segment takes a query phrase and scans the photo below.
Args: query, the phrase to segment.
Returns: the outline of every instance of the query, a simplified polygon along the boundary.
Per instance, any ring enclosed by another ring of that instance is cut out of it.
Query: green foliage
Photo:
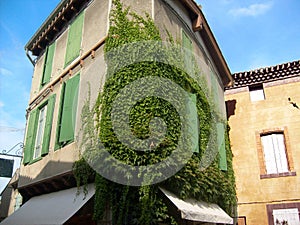
[[[147,61],[140,62],[121,67],[121,65],[126,65],[124,54],[126,50],[123,46],[129,43],[148,40],[161,41],[159,32],[151,18],[147,15],[143,17],[131,12],[129,8],[124,8],[119,0],[113,0],[114,8],[111,13],[110,28],[104,51],[108,53],[115,49],[120,48],[120,54],[111,55],[105,59],[108,66],[107,79],[103,91],[99,96],[96,105],[90,109],[89,99],[85,104],[82,113],[84,148],[93,148],[98,137],[111,154],[116,158],[130,165],[147,165],[159,162],[167,158],[176,147],[180,136],[180,117],[172,105],[165,100],[155,97],[147,97],[136,103],[130,113],[130,127],[133,134],[139,139],[147,139],[151,131],[150,121],[155,117],[161,117],[167,125],[167,131],[163,140],[157,148],[152,151],[142,152],[131,149],[120,142],[114,133],[111,117],[112,105],[118,94],[124,87],[138,79],[148,75],[166,78],[170,79],[188,92],[196,94],[197,98],[197,112],[200,119],[199,148],[199,153],[194,153],[192,157],[182,169],[172,177],[159,184],[184,199],[191,197],[196,199],[219,204],[224,209],[231,214],[236,204],[234,176],[232,166],[232,156],[227,133],[225,137],[228,166],[228,171],[224,172],[218,169],[218,156],[206,170],[200,170],[199,164],[208,142],[208,138],[212,129],[211,112],[212,108],[206,96],[207,91],[200,88],[198,82],[205,82],[199,78],[196,82],[182,70],[166,63]],[[96,193],[95,197],[94,218],[100,221],[108,204],[112,209],[113,217],[113,224],[141,224],[146,225],[162,223],[176,224],[175,220],[167,212],[167,207],[159,196],[158,185],[135,187],[121,185],[108,180],[96,173],[95,180]],[[95,174],[82,157],[81,159],[74,164],[74,172],[78,186],[87,183],[90,177]],[[158,51],[170,62],[176,61],[184,63],[184,59],[176,52],[165,52],[156,46],[151,49],[142,47],[136,49],[137,55],[130,53],[129,57],[140,57],[140,51],[146,57]],[[153,93],[158,88],[154,84]]]

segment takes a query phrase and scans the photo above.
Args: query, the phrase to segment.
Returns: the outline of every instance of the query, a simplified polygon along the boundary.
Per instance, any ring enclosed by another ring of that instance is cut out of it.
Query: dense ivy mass
[[[225,138],[228,168],[225,173],[218,168],[218,156],[207,169],[201,171],[199,166],[201,157],[206,148],[211,129],[211,108],[204,92],[195,81],[180,69],[165,63],[144,61],[124,66],[124,58],[116,54],[106,59],[108,67],[107,78],[103,92],[99,94],[97,104],[89,111],[89,100],[81,113],[84,126],[83,132],[86,137],[84,143],[88,146],[88,140],[94,133],[95,127],[99,132],[99,137],[101,141],[114,157],[130,165],[145,165],[157,163],[168,157],[177,145],[180,134],[180,118],[173,105],[162,99],[152,96],[143,99],[135,104],[130,113],[130,127],[133,134],[140,139],[148,139],[150,131],[150,122],[152,118],[159,117],[163,119],[167,127],[166,135],[158,147],[154,150],[149,152],[134,151],[120,142],[114,133],[111,118],[112,104],[119,92],[127,85],[138,79],[148,75],[167,78],[179,85],[188,92],[196,94],[197,98],[197,114],[200,119],[199,150],[178,173],[161,183],[155,185],[136,187],[121,185],[108,180],[95,173],[82,158],[74,164],[74,172],[78,186],[87,183],[91,177],[94,177],[96,190],[94,212],[95,219],[101,219],[107,206],[111,207],[113,215],[113,224],[157,224],[161,222],[169,224],[176,224],[175,220],[167,212],[167,207],[159,195],[159,185],[175,193],[182,198],[193,198],[218,204],[231,215],[236,204],[234,176],[232,166],[232,157],[227,133]],[[119,0],[115,0],[111,16],[109,33],[105,47],[105,52],[108,53],[129,43],[144,41],[161,41],[159,32],[152,20],[149,16],[142,17],[123,7]],[[171,60],[181,60],[184,64],[184,59],[175,53],[162,52],[163,56]],[[159,51],[158,48],[146,49],[142,46],[135,51],[143,51],[144,56]],[[153,91],[158,88],[154,86]],[[92,119],[96,117],[96,122]]]

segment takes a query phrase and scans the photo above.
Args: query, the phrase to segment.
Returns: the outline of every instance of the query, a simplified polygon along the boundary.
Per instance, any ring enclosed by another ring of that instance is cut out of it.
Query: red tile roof
[[[241,72],[236,73],[232,74],[234,81],[234,85],[231,87],[226,88],[228,89],[232,89],[247,86],[263,83],[289,78],[293,77],[300,76],[300,60],[296,60],[298,61],[289,62],[273,66],[258,69],[249,71]]]

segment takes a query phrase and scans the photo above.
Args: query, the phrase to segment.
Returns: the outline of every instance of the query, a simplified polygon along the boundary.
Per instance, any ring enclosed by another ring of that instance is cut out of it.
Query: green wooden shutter
[[[26,140],[24,150],[24,156],[23,163],[24,165],[30,162],[33,153],[35,141],[35,136],[36,136],[35,132],[36,128],[36,122],[38,115],[38,110],[36,109],[30,113],[30,117],[29,118],[27,132],[26,136]]]
[[[59,106],[60,108],[59,107],[58,119],[57,117],[58,122],[56,131],[55,144],[54,150],[59,150],[57,149],[61,148],[61,143],[59,141],[60,137],[61,123],[62,113],[63,109],[63,105],[65,89],[66,84],[65,81],[62,85],[62,90],[61,90]]]
[[[48,154],[49,150],[49,145],[51,134],[52,123],[53,113],[55,102],[55,94],[49,98],[47,105],[47,112],[45,125],[44,132],[43,140],[42,145],[41,155],[43,156],[47,154]]]
[[[182,30],[182,45],[184,49],[184,59],[185,65],[189,71],[192,67],[192,42],[188,35]]]
[[[49,82],[51,77],[52,69],[53,60],[54,56],[55,46],[55,42],[48,47],[47,47],[45,59],[44,69],[43,73],[43,77],[41,85],[43,85]]]
[[[62,108],[61,123],[60,127],[59,142],[61,143],[74,140],[74,131],[76,114],[77,110],[78,94],[78,88],[80,76],[79,77],[79,74],[74,77],[66,81],[65,86],[63,103]]]
[[[68,39],[66,52],[65,61],[65,66],[69,65],[72,61],[78,57],[80,53],[81,44],[82,36],[82,31],[84,19],[84,12],[81,12],[70,26],[68,35]]]
[[[220,123],[218,123],[217,126],[217,142],[219,149],[219,169],[225,171],[227,171],[227,159],[226,155],[225,140],[225,135],[224,124]]]
[[[187,109],[189,120],[189,125],[188,123],[189,128],[189,132],[188,136],[192,139],[190,141],[197,146],[193,149],[193,152],[199,153],[199,136],[198,121],[198,117],[196,103],[197,101],[196,94],[189,94],[189,96],[190,100],[189,100],[187,105]]]

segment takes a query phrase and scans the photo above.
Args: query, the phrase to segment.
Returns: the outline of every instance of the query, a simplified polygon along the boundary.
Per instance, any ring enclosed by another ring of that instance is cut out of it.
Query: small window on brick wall
[[[285,128],[281,129],[265,130],[261,132],[257,132],[256,138],[257,140],[258,153],[260,164],[261,178],[268,178],[273,177],[284,176],[295,175],[295,172],[291,172],[293,168],[293,164],[291,156],[290,147],[288,141],[287,130],[288,129]]]
[[[265,95],[264,91],[263,84],[256,84],[258,85],[249,86],[250,99],[252,102],[256,101],[265,100]]]

